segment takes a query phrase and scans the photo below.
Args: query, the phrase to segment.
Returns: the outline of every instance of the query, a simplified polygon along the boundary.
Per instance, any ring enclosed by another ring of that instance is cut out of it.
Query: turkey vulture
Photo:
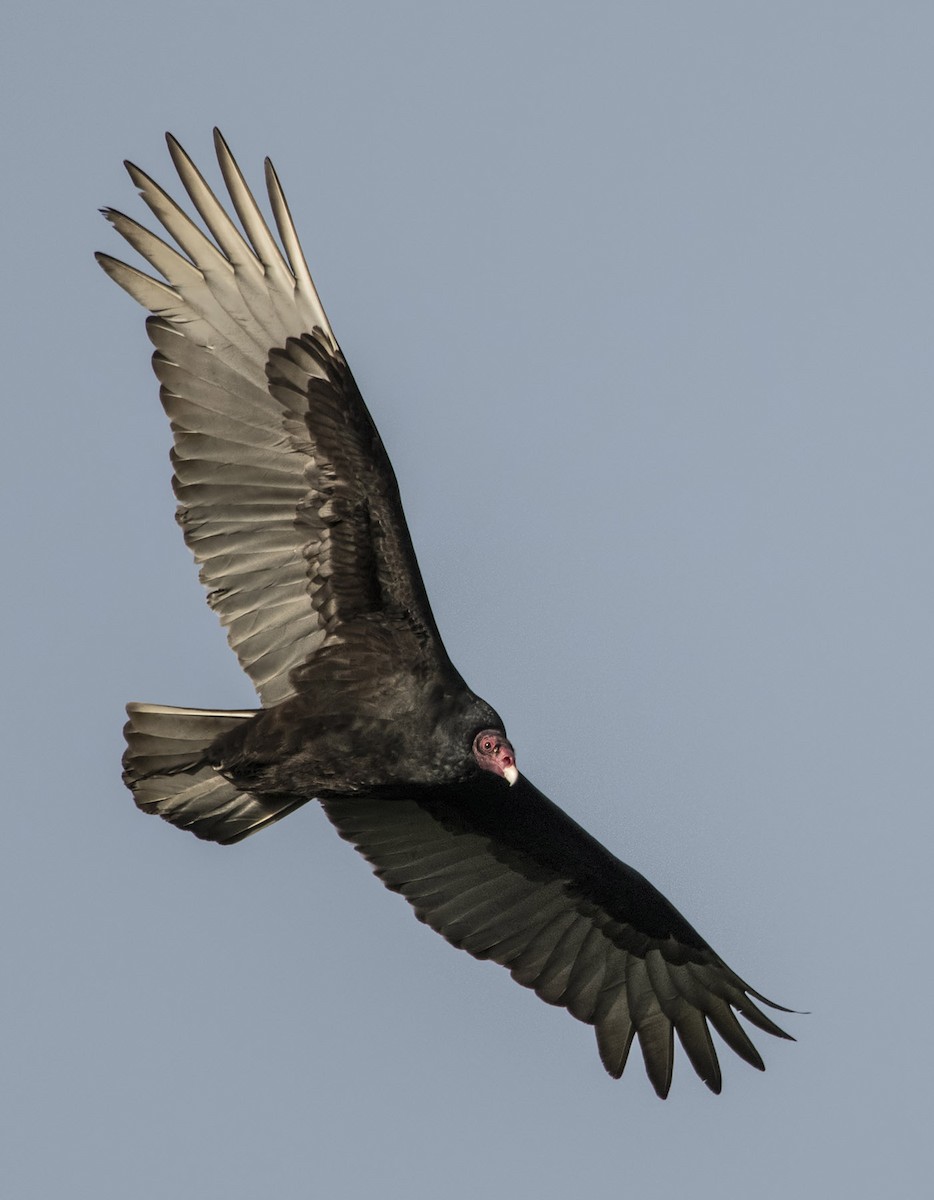
[[[764,1064],[735,1013],[772,1035],[789,1038],[753,1001],[781,1009],[744,983],[650,882],[615,857],[521,775],[501,717],[466,685],[443,647],[416,561],[391,464],[318,299],[278,178],[268,159],[264,168],[278,245],[219,131],[214,133],[219,165],[241,232],[175,139],[167,137],[174,167],[213,241],[142,170],[127,162],[130,178],[179,251],[118,210],[102,210],[114,227],[162,278],[151,276],[104,253],[97,256],[104,271],[146,309],[162,403],[171,423],[177,517],[232,648],[257,690],[263,707],[239,712],[130,703],[123,776],[140,808],[216,843],[234,843],[316,798],[339,833],[361,852],[387,887],[404,895],[419,917],[455,946],[504,965],[516,981],[595,1028],[600,1057],[610,1075],[620,1077],[635,1035],[652,1085],[664,1099],[671,1084],[675,1030],[695,1071],[714,1093],[722,1087],[710,1026],[744,1060],[760,1070]]]

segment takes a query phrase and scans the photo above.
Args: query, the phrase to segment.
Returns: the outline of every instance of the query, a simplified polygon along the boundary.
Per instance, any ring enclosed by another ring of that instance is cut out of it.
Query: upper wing
[[[338,346],[311,279],[277,176],[267,159],[265,181],[283,250],[278,246],[221,135],[215,130],[217,155],[230,198],[247,237],[243,237],[179,144],[168,136],[169,151],[185,189],[215,241],[210,240],[155,182],[130,163],[126,167],[149,207],[182,253],[121,213],[106,208],[105,217],[165,279],[164,283],[102,253],[96,256],[109,275],[154,314],[147,322],[163,404],[174,429],[173,485],[180,503],[178,518],[209,592],[208,601],[228,630],[228,640],[266,705],[278,703],[295,691],[290,676],[342,622],[366,611],[392,611],[437,635],[408,534],[391,465]]]
[[[432,790],[396,799],[323,800],[324,808],[341,835],[362,851],[386,886],[405,895],[419,918],[456,946],[506,966],[516,981],[595,1027],[599,1051],[608,1073],[621,1076],[634,1035],[638,1037],[650,1080],[661,1098],[668,1094],[673,1068],[673,1034],[675,1030],[696,1072],[713,1092],[721,1091],[721,1073],[708,1022],[737,1054],[760,1070],[765,1065],[732,1010],[773,1035],[789,1038],[751,999],[779,1008],[743,983],[653,885],[616,858],[522,777],[508,792],[495,779],[462,789]]]

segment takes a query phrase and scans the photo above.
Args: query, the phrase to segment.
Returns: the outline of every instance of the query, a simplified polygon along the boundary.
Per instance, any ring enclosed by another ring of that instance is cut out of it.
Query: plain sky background
[[[7,5],[0,48],[2,144],[4,639],[0,1192],[14,1199],[474,1198],[922,1196],[931,1180],[931,874],[934,383],[934,7],[925,3],[257,3],[108,3]],[[426,582],[449,650],[468,681],[501,711],[528,777],[663,891],[756,989],[812,1015],[786,1018],[797,1045],[755,1036],[769,1068],[763,1077],[723,1050],[724,1095],[710,1096],[679,1054],[670,1101],[655,1099],[636,1050],[621,1083],[604,1075],[590,1030],[422,928],[312,806],[232,849],[207,845],[137,811],[119,779],[125,701],[249,707],[253,694],[204,598],[173,518],[168,445],[140,310],[95,267],[93,250],[124,251],[95,210],[103,204],[146,215],[119,163],[128,156],[178,195],[161,134],[170,128],[215,181],[209,132],[217,122],[257,188],[264,153],[276,162],[326,308],[394,460]]]

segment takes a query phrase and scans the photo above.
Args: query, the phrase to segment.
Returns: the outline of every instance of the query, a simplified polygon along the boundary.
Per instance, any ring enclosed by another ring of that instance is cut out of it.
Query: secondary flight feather
[[[140,808],[219,844],[237,841],[317,799],[342,837],[356,845],[388,888],[403,894],[419,917],[454,945],[504,965],[517,981],[595,1028],[600,1057],[609,1074],[620,1077],[635,1039],[657,1094],[668,1095],[676,1034],[697,1074],[716,1093],[722,1078],[711,1028],[745,1061],[762,1070],[762,1059],[736,1015],[769,1034],[788,1038],[759,1005],[780,1008],[748,986],[650,883],[597,842],[520,773],[500,715],[468,687],[444,650],[418,567],[391,464],[317,296],[278,177],[267,159],[266,182],[277,242],[219,131],[214,131],[218,162],[238,226],[174,138],[167,138],[174,167],[209,236],[147,175],[128,162],[129,176],[174,246],[119,211],[104,209],[107,219],[157,274],[151,275],[103,253],[96,257],[105,271],[146,309],[162,403],[171,423],[177,518],[232,648],[256,688],[263,707],[236,711],[129,704],[123,775]]]

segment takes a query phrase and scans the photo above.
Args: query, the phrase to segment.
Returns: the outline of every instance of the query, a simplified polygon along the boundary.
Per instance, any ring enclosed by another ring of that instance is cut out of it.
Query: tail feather
[[[206,757],[209,746],[219,736],[254,716],[254,710],[238,711],[206,710],[133,703],[127,706],[128,721],[124,729],[127,746],[123,761],[125,781],[141,810],[157,814],[178,827],[188,829],[200,838],[229,845],[288,814],[306,801],[292,797],[262,797],[241,790],[217,772]]]

